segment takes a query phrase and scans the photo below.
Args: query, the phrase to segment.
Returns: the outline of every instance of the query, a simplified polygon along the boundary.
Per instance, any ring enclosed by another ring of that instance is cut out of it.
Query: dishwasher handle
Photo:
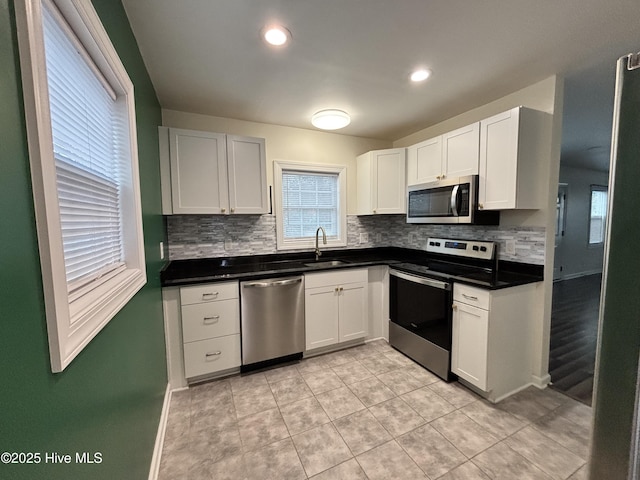
[[[294,279],[288,279],[275,281],[261,282],[243,283],[243,288],[252,287],[263,288],[289,285],[302,282],[302,278],[296,278]]]

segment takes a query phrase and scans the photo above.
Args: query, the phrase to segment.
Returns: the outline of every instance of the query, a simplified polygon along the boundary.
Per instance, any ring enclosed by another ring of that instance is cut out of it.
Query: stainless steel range
[[[435,238],[429,238],[426,251],[430,254],[428,259],[415,263],[404,263],[394,264],[390,271],[390,309],[389,340],[391,345],[440,377],[448,381],[454,378],[451,372],[452,304],[453,284],[455,280],[489,282],[496,275],[497,256],[496,245],[492,242]]]

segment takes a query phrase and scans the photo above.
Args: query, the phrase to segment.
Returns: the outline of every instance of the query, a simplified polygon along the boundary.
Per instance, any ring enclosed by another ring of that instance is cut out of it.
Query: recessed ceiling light
[[[291,36],[290,31],[284,27],[280,25],[269,25],[263,29],[262,34],[265,41],[271,45],[276,46],[281,46],[287,43]]]
[[[345,111],[334,109],[327,109],[316,112],[312,117],[311,121],[314,126],[320,129],[327,130],[335,130],[343,128],[350,124],[351,118]]]
[[[410,75],[410,77],[411,81],[416,82],[420,82],[425,80],[429,78],[431,74],[430,70],[424,69],[420,69],[415,71]]]

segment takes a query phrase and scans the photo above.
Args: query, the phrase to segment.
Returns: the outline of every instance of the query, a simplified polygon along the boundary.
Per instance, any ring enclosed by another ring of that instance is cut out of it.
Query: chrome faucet
[[[325,245],[327,244],[326,233],[323,227],[321,226],[320,225],[316,231],[315,240],[315,258],[317,262],[322,253],[321,252],[319,246],[319,237],[318,235],[320,231],[322,231],[323,243]]]

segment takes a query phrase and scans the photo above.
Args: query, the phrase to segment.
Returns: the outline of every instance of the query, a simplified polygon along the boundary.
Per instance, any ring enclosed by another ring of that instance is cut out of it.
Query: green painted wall
[[[0,465],[0,479],[147,479],[166,383],[166,369],[159,271],[161,267],[158,245],[165,235],[161,212],[157,128],[161,121],[161,111],[120,0],[94,0],[94,4],[135,86],[142,200],[148,283],[61,374],[51,374],[31,187],[13,0],[0,0],[0,212],[0,452],[55,452],[59,453],[100,452],[104,461],[98,465],[54,465],[42,463],[38,465]]]

